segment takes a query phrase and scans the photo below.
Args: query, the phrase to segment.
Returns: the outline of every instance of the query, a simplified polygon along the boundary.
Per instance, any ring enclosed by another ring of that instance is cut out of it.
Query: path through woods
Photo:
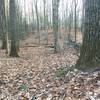
[[[85,73],[86,74],[84,74],[80,72],[80,75],[76,73],[71,73],[57,77],[59,74],[63,74],[63,69],[65,69],[65,70],[69,67],[75,64],[75,63],[78,58],[75,54],[76,54],[76,52],[73,48],[69,48],[65,51],[61,53],[54,54],[53,52],[53,48],[47,47],[46,45],[42,45],[40,46],[35,43],[37,42],[34,36],[30,36],[28,39],[24,40],[20,49],[20,58],[10,58],[6,56],[3,50],[0,50],[0,100],[35,100],[35,99],[27,99],[32,97],[34,98],[36,97],[36,100],[74,100],[78,100],[78,98],[81,98],[81,100],[86,100],[86,98],[92,98],[91,94],[93,90],[94,92],[100,95],[100,88],[98,88],[100,85],[100,81],[98,81],[95,78],[99,77],[93,74],[94,76],[89,75]],[[60,73],[60,71],[56,72],[61,68],[62,68]],[[85,93],[89,94],[88,95],[87,97]],[[87,79],[86,77],[85,75],[87,75]],[[82,79],[84,79],[84,83],[83,81]],[[92,99],[90,100],[94,100],[96,99]],[[97,82],[93,81],[96,80]]]

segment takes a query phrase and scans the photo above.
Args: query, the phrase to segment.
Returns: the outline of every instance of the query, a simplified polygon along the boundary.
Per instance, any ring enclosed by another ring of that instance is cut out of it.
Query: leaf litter
[[[70,71],[66,73],[67,68],[72,67],[70,66],[75,65],[77,59],[78,59],[77,55],[75,55],[76,51],[72,48],[66,48],[68,49],[60,53],[54,54],[53,53],[53,48],[47,48],[43,45],[32,47],[27,47],[28,43],[27,43],[23,45],[26,46],[21,48],[20,49],[20,58],[11,58],[7,57],[4,50],[0,50],[0,100],[100,100],[100,71],[97,71],[90,74],[86,72],[79,71],[76,69],[72,71]],[[30,43],[33,44],[33,43],[34,42]]]

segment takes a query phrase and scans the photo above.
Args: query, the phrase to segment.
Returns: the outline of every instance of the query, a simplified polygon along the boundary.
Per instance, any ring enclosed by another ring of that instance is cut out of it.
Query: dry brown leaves
[[[75,64],[77,57],[75,54],[75,50],[71,48],[70,48],[65,51],[61,53],[55,54],[53,54],[53,49],[51,48],[47,48],[43,46],[37,46],[35,47],[24,47],[20,49],[20,58],[10,58],[5,55],[5,51],[0,50],[0,100],[99,100],[98,98],[100,97],[100,76],[93,74],[88,75],[90,74],[75,71],[71,72],[69,72],[64,76],[59,77],[55,76],[55,71],[61,68],[67,69],[69,67]],[[31,46],[33,43],[34,42],[31,42]],[[96,78],[99,77],[98,79]]]

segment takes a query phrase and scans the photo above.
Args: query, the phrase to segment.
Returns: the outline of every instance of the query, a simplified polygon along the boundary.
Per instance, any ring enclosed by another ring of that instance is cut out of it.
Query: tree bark
[[[74,18],[74,24],[75,36],[75,44],[77,41],[77,23],[76,25],[77,20],[76,22],[77,18],[76,19],[77,15],[77,0],[74,0],[74,7],[75,5],[74,11],[74,15],[75,13]]]
[[[10,26],[11,40],[11,47],[10,56],[13,57],[20,57],[18,56],[17,47],[17,41],[16,36],[17,38],[16,34],[17,36],[16,31],[16,19],[15,21],[16,17],[16,7],[15,0],[10,0],[10,1],[9,5],[10,4],[9,8],[10,6],[9,12],[10,10]]]
[[[46,0],[43,0],[44,6],[44,31],[46,27]]]
[[[35,0],[35,8],[37,21],[37,29],[39,41],[39,45],[40,43],[40,29],[39,26],[40,28],[39,18],[38,9],[38,5],[37,4],[38,0]]]
[[[5,35],[3,35],[2,40],[2,47],[0,48],[4,49],[7,49],[7,41]]]
[[[5,9],[5,0],[0,0],[0,23],[2,27],[1,31],[2,33],[1,32],[2,36],[2,47],[0,48],[4,49],[7,49],[7,45],[6,34],[6,16],[5,12],[6,14]]]
[[[84,33],[83,44],[81,50],[79,59],[76,64],[76,67],[83,69],[88,67],[95,68],[93,67],[97,67],[99,66],[100,68],[100,0],[85,0],[85,29],[84,27],[85,31]]]
[[[58,21],[59,23],[58,15],[59,17],[58,12],[59,4],[60,0],[53,0],[52,4],[53,2],[53,27],[54,41],[54,53],[57,53],[58,51],[58,26],[59,28]]]

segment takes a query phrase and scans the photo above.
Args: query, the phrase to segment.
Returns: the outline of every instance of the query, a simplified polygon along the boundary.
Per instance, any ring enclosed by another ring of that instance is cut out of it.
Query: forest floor
[[[31,37],[24,41],[23,40],[22,46],[20,49],[19,58],[11,58],[6,55],[4,50],[0,50],[0,100],[100,100],[100,72],[89,73],[76,70],[67,72],[66,70],[73,65],[75,65],[76,61],[78,58],[76,54],[76,50],[73,48],[68,48],[64,51],[60,53],[55,54],[53,53],[53,49],[48,46],[44,45],[39,45],[35,43],[37,42],[34,37]]]

